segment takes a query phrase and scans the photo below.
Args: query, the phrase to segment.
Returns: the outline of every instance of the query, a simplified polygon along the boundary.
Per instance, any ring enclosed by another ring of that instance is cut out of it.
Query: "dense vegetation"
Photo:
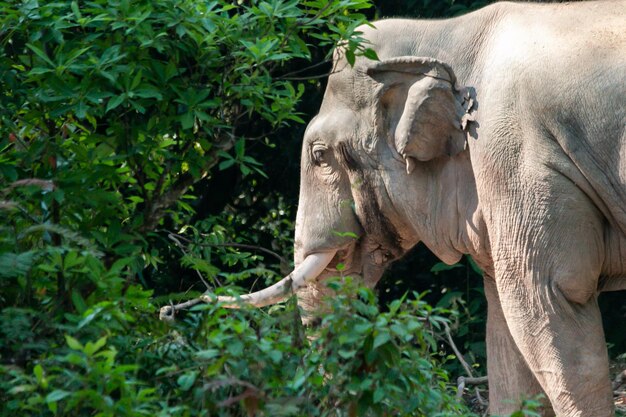
[[[411,258],[420,274],[409,274],[407,262],[393,269],[381,288],[381,303],[371,291],[336,282],[338,295],[320,329],[303,329],[293,302],[261,310],[227,311],[216,305],[197,306],[169,326],[157,320],[158,307],[205,292],[243,291],[271,282],[290,268],[299,147],[305,120],[317,110],[332,48],[341,40],[348,41],[348,55],[373,55],[354,30],[368,18],[399,13],[434,17],[465,12],[483,2],[427,1],[382,2],[374,8],[367,0],[293,1],[106,0],[41,2],[28,0],[0,2],[0,387],[0,416],[238,416],[471,415],[456,399],[446,371],[463,372],[445,344],[447,327],[454,328],[471,363],[483,364],[484,303],[471,262],[448,271],[421,249]],[[429,271],[434,264],[434,273],[443,275],[438,283]]]

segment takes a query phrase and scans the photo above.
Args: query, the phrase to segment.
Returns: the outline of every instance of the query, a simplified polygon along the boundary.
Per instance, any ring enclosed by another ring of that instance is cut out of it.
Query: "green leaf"
[[[214,358],[220,355],[220,351],[216,349],[209,349],[205,350],[202,350],[195,353],[195,356],[200,359],[209,360]]]
[[[350,66],[352,67],[354,66],[356,57],[354,52],[350,50],[345,50],[345,56]]]
[[[466,257],[470,265],[470,266],[475,273],[481,276],[483,275],[483,273],[482,269],[478,266],[474,260],[470,255],[466,255]]]
[[[77,252],[75,251],[69,251],[63,260],[63,269],[67,271],[78,265],[82,263],[82,258],[79,257]]]
[[[34,45],[27,42],[26,46],[30,49],[38,56],[47,63],[53,68],[55,68],[56,64],[52,61],[50,59],[46,54],[46,53]]]
[[[34,262],[36,253],[35,251],[29,251],[18,254],[7,252],[0,255],[0,277],[5,277],[10,278],[19,276],[28,273]]]
[[[16,395],[17,394],[34,392],[38,388],[36,385],[30,384],[21,384],[13,387],[9,389],[8,393],[12,395]]]
[[[245,140],[242,138],[236,141],[234,148],[235,150],[236,159],[241,159],[244,157],[245,147]]]
[[[37,364],[33,369],[33,374],[35,375],[37,382],[41,388],[46,389],[47,389],[48,385],[48,383],[44,375],[43,367],[39,364]]]
[[[88,307],[84,299],[80,293],[80,292],[75,289],[73,289],[71,294],[71,298],[74,306],[78,312],[82,314]]]
[[[362,55],[369,59],[377,61],[379,61],[379,59],[376,52],[372,49],[370,48],[366,48]]]
[[[355,357],[357,353],[357,351],[355,350],[345,350],[339,349],[338,352],[339,356],[343,358],[344,359],[351,359]]]
[[[386,393],[384,389],[380,387],[379,387],[375,389],[372,399],[374,404],[376,404],[382,401],[385,397]]]
[[[226,347],[228,351],[231,355],[235,357],[241,357],[244,351],[244,347],[243,343],[238,340],[231,340],[231,341]]]
[[[345,232],[333,231],[332,233],[340,237],[349,237],[353,239],[358,239],[359,237],[358,235],[352,232]]]
[[[73,12],[77,19],[81,19],[82,17],[82,16],[79,9],[78,4],[76,1],[72,1],[71,4],[71,8]]]
[[[374,337],[373,348],[375,349],[383,345],[391,340],[391,337],[388,331],[381,331]]]
[[[41,75],[53,72],[55,70],[51,69],[42,67],[35,67],[27,73],[29,74],[27,75],[32,76],[37,75]]]
[[[46,403],[50,403],[57,402],[65,398],[71,394],[70,392],[63,390],[55,390],[53,391],[47,395],[45,399]]]
[[[81,351],[83,350],[83,345],[76,339],[69,335],[65,335],[66,342],[69,347],[74,350]]]
[[[125,93],[112,98],[108,101],[107,106],[105,111],[108,112],[118,107],[121,103],[125,101],[126,97]]]
[[[155,375],[157,376],[174,372],[178,370],[178,366],[176,365],[170,365],[168,366],[159,368],[156,372]]]
[[[134,257],[125,257],[119,259],[115,261],[109,270],[110,273],[115,275],[119,275],[123,270],[135,260]]]
[[[191,371],[193,372],[188,372],[182,375],[178,378],[177,382],[182,391],[188,391],[194,384],[197,377],[197,372],[195,371]]]
[[[220,170],[224,170],[229,168],[235,164],[236,162],[236,160],[232,159],[228,159],[230,160],[222,161],[218,166],[218,167]]]
[[[195,121],[192,113],[191,112],[187,112],[179,117],[180,122],[183,129],[191,129],[194,125],[194,121]]]
[[[56,265],[44,264],[39,264],[41,265],[37,265],[37,269],[39,269],[45,272],[52,273],[59,271]]]
[[[162,94],[155,88],[151,87],[146,87],[148,88],[143,88],[135,90],[134,93],[137,96],[141,98],[154,98],[160,100],[164,99],[163,98]]]
[[[106,336],[97,340],[95,343],[89,342],[85,345],[84,352],[86,355],[91,356],[101,349],[101,348],[105,346],[107,341],[107,337]]]
[[[141,82],[143,74],[141,68],[135,75],[130,86],[130,90],[134,90],[137,86],[138,87]]]

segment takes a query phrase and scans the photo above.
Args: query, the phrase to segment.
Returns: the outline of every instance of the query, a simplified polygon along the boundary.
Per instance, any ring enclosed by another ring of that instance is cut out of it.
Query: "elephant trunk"
[[[310,282],[316,279],[324,270],[335,256],[336,251],[329,251],[310,254],[286,277],[271,286],[256,292],[237,297],[227,296],[221,296],[217,297],[217,301],[221,303],[224,308],[239,308],[243,303],[257,307],[261,307],[277,303],[294,294],[300,289],[305,287]],[[201,297],[203,301],[208,302],[214,301],[214,297],[207,295]]]

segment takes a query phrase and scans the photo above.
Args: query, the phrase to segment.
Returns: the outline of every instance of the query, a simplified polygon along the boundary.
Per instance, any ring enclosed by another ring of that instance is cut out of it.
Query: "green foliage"
[[[544,397],[541,395],[536,398],[523,400],[521,405],[521,409],[512,413],[508,417],[542,417],[541,408],[541,399]]]
[[[309,358],[313,364],[321,367],[332,376],[328,391],[320,398],[321,404],[338,404],[345,405],[349,415],[367,416],[392,415],[432,416],[455,415],[465,415],[469,412],[456,402],[449,389],[447,377],[438,354],[438,335],[443,329],[445,310],[434,309],[415,294],[409,302],[402,299],[393,301],[386,312],[381,312],[374,294],[366,288],[342,288],[335,283],[334,288],[339,289],[339,296],[332,301],[330,310],[324,317],[318,339],[313,344]],[[355,293],[359,295],[356,300],[352,299]]]
[[[64,340],[37,359],[29,369],[6,365],[0,368],[0,399],[6,408],[0,415],[10,415],[19,410],[21,416],[75,416],[88,415],[111,416],[239,416],[243,415],[302,416],[368,416],[391,415],[426,416],[469,415],[468,411],[454,400],[439,358],[436,336],[445,320],[445,311],[432,308],[417,295],[409,301],[394,301],[387,312],[381,312],[375,296],[370,290],[334,283],[338,295],[329,302],[328,311],[319,330],[303,329],[295,302],[273,307],[267,311],[254,309],[237,311],[226,310],[216,305],[200,305],[173,329],[154,322],[149,293],[133,289],[133,297],[120,300],[115,306],[100,304],[71,319],[65,329]],[[127,329],[124,333],[113,331],[117,325]],[[96,335],[93,330],[98,328],[103,336]]]
[[[143,415],[153,415],[159,408],[155,389],[141,380],[138,374],[140,366],[136,361],[136,348],[150,339],[149,326],[153,324],[154,309],[150,303],[151,293],[134,286],[127,289],[125,296],[115,301],[103,301],[88,308],[81,314],[67,314],[65,323],[43,323],[40,316],[30,328],[42,327],[49,332],[56,331],[64,337],[55,341],[48,340],[45,351],[38,352],[37,356],[30,358],[26,367],[6,364],[0,367],[0,400],[3,404],[0,415],[10,415],[16,412],[23,416],[66,415],[136,416]]]
[[[234,166],[252,184],[264,174],[262,165],[247,150],[256,144],[271,145],[268,134],[288,124],[303,122],[295,108],[306,86],[283,77],[295,62],[311,60],[311,41],[330,52],[337,43],[346,42],[348,54],[369,53],[354,29],[365,21],[359,11],[370,6],[365,0],[232,2],[224,1],[77,1],[41,2],[29,0],[0,3],[0,210],[4,219],[0,228],[0,298],[9,305],[36,306],[50,313],[79,312],[99,301],[120,297],[133,283],[163,282],[159,269],[178,262],[216,280],[223,267],[242,267],[261,258],[224,244],[249,239],[254,245],[257,231],[238,236],[236,229],[242,219],[226,212],[214,217],[198,218],[196,212],[198,193],[193,189]],[[284,248],[290,223],[267,232]],[[192,248],[187,242],[173,246],[170,231],[191,232]],[[238,278],[252,275],[250,269]]]
[[[163,224],[164,215],[169,214],[177,224],[185,223],[193,209],[182,198],[192,184],[210,175],[214,168],[221,170],[237,165],[243,175],[263,174],[260,163],[246,153],[246,142],[267,139],[267,134],[289,122],[302,122],[294,108],[305,88],[280,77],[288,60],[311,58],[305,36],[321,39],[320,45],[329,49],[340,39],[347,39],[351,55],[363,50],[354,31],[364,16],[347,12],[368,7],[364,0],[339,0],[332,2],[258,2],[238,6],[226,1],[163,1],[156,2],[96,1],[81,3],[68,1],[40,4],[36,1],[13,2],[3,6],[2,33],[0,119],[2,134],[0,168],[5,175],[5,187],[20,178],[41,178],[53,180],[45,189],[23,191],[33,204],[42,199],[45,206],[34,212],[36,225],[51,221],[92,233],[102,247],[116,256],[135,255],[134,272],[161,261],[158,256],[140,259],[137,247],[146,254],[141,235]],[[34,211],[17,203],[12,191],[10,208]]]
[[[442,283],[440,287],[440,293],[435,305],[440,308],[452,310],[457,312],[452,321],[450,327],[455,337],[456,342],[465,354],[465,359],[476,371],[478,375],[486,375],[486,346],[484,334],[487,307],[483,288],[474,282],[482,283],[482,272],[470,256],[465,256],[463,262],[451,265],[439,262],[430,269],[433,274],[440,276],[447,271],[452,271],[466,275],[462,278],[455,276],[451,289],[447,284]],[[458,375],[465,374],[464,370],[459,362],[453,362],[447,365],[447,370],[453,374]],[[464,291],[458,287],[465,281],[466,287]]]

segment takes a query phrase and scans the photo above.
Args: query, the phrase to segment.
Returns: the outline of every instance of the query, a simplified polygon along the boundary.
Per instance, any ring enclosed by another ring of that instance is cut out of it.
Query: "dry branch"
[[[159,319],[166,322],[170,322],[170,323],[175,321],[176,312],[180,310],[186,309],[194,306],[205,301],[201,298],[195,298],[178,304],[173,304],[172,300],[169,305],[165,306],[160,309],[159,314]]]
[[[623,385],[626,384],[626,370],[624,370],[617,375],[612,384],[612,388],[614,392],[615,391]]]
[[[447,323],[444,323],[444,328],[446,335],[448,343],[451,347],[455,353],[469,377],[470,378],[459,377],[457,381],[458,383],[457,398],[461,398],[466,384],[472,381],[480,380],[483,378],[475,378],[471,369],[471,368],[460,351],[457,347],[452,338],[450,329]],[[476,387],[475,392],[477,401],[482,405],[486,405],[486,401],[482,397],[479,391]],[[485,383],[488,377],[484,376],[485,382],[480,383]],[[480,384],[477,382],[471,384],[473,385]]]
[[[34,186],[40,188],[45,191],[51,191],[55,189],[55,185],[54,181],[35,178],[26,178],[28,179],[23,179],[15,181],[9,185],[8,189],[4,191],[15,189],[13,188],[28,186]]]
[[[464,389],[465,389],[466,385],[483,385],[488,383],[488,376],[480,377],[466,377],[462,376],[457,379],[457,398],[461,397]]]

